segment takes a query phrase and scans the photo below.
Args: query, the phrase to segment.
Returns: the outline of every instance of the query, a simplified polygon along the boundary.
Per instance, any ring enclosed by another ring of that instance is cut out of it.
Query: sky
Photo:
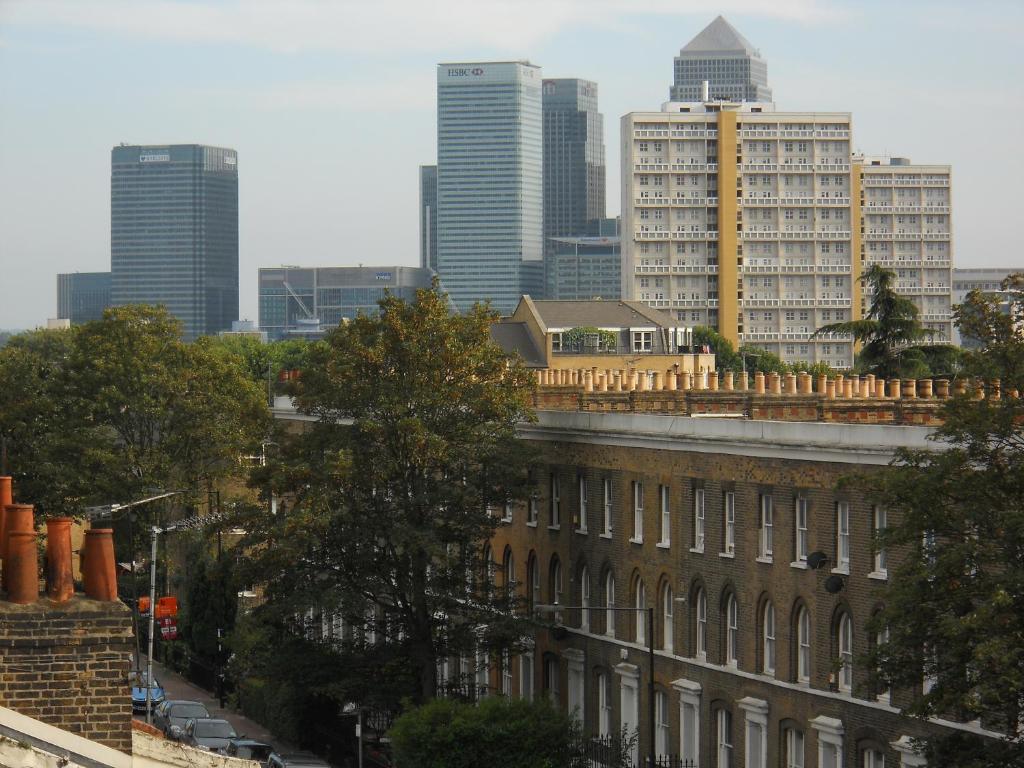
[[[261,265],[418,265],[417,167],[436,160],[435,65],[441,61],[529,59],[551,77],[580,77],[597,81],[605,128],[609,215],[619,213],[619,117],[630,111],[657,110],[668,97],[675,54],[720,12],[765,56],[777,109],[853,112],[855,150],[953,166],[954,255],[956,267],[1023,267],[1017,190],[1024,175],[1024,46],[1024,4],[1021,0],[899,1],[750,0],[374,0],[0,0],[0,328],[33,328],[56,314],[56,273],[109,270],[110,148],[119,143],[204,143],[235,148],[240,158],[240,313],[256,320],[256,274]]]

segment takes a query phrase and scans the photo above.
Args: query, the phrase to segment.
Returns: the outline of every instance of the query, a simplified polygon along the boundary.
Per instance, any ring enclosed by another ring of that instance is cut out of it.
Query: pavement
[[[212,718],[224,719],[231,723],[237,733],[251,739],[270,744],[278,751],[295,751],[290,745],[276,738],[264,727],[231,708],[220,708],[219,702],[213,694],[195,685],[154,660],[153,665],[153,676],[162,684],[167,699],[180,699],[197,701],[205,705]],[[145,720],[145,713],[135,715],[137,719]],[[143,668],[147,665],[144,654],[141,658]]]

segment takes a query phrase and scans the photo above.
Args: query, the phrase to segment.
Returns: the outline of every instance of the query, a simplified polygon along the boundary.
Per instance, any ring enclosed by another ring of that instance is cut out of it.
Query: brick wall
[[[119,602],[99,602],[76,595],[68,603],[52,604],[45,597],[35,604],[22,606],[0,601],[0,705],[126,753],[131,753],[131,702],[128,681],[133,646],[130,610]]]

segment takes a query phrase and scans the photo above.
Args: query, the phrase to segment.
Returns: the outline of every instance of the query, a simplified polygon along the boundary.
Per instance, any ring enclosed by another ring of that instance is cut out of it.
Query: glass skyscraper
[[[437,267],[442,283],[457,308],[464,310],[477,301],[490,300],[496,311],[511,313],[523,292],[538,295],[543,289],[542,109],[541,69],[526,62],[479,62],[438,64]]]
[[[546,256],[553,252],[552,237],[595,235],[599,220],[605,216],[606,204],[605,175],[605,154],[603,140],[603,117],[598,111],[598,89],[596,83],[583,79],[543,79],[544,227]]]
[[[238,319],[238,280],[239,276],[237,155],[234,150],[192,144],[149,146],[121,145],[112,149],[111,202],[111,244],[112,302],[115,306],[140,303],[165,306],[183,325],[186,339],[230,329],[233,321]]]
[[[674,83],[670,90],[670,101],[695,102],[702,100],[702,85],[705,80],[709,85],[710,100],[772,102],[772,92],[767,83],[767,65],[759,51],[722,17],[718,16],[682,49],[674,61]]]
[[[419,167],[420,197],[419,211],[420,215],[420,266],[437,271],[437,165],[424,165]]]
[[[101,319],[103,312],[111,304],[111,272],[86,272],[84,273],[66,273],[57,275],[57,318],[70,320],[72,325]]]

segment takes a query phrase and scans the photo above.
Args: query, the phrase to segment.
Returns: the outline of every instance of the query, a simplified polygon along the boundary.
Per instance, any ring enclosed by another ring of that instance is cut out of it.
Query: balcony
[[[741,235],[744,240],[766,240],[779,239],[779,231],[768,231],[743,230]]]
[[[739,135],[743,138],[776,138],[780,133],[774,129],[748,129],[744,128],[739,131]]]
[[[851,237],[851,231],[820,231],[815,233],[816,239],[825,240],[849,240]]]
[[[718,265],[682,264],[677,264],[672,266],[672,274],[718,274]]]
[[[740,306],[743,308],[769,308],[782,306],[779,299],[759,298],[745,298],[740,301]]]
[[[717,163],[682,163],[674,162],[671,166],[671,172],[705,173],[710,172],[717,172],[718,167]]]
[[[778,341],[780,334],[777,332],[756,332],[754,333],[744,333],[740,335],[742,341]]]
[[[672,240],[681,241],[693,241],[714,240],[718,240],[718,230],[712,231],[703,231],[697,232],[677,231],[672,233]]]
[[[634,164],[634,172],[666,172],[669,170],[669,166],[663,161],[645,161]]]
[[[830,298],[826,299],[815,299],[816,305],[824,307],[851,307],[851,298]]]
[[[666,197],[641,197],[635,199],[635,205],[640,206],[668,206],[672,201]]]
[[[812,138],[814,135],[814,130],[804,129],[795,130],[793,129],[784,129],[779,131],[781,138]]]
[[[672,308],[703,308],[711,306],[709,299],[675,299],[671,302]]]
[[[817,305],[817,300],[813,298],[796,298],[784,296],[780,301],[780,305],[784,307],[811,307]]]
[[[741,171],[745,173],[754,173],[777,172],[779,168],[778,164],[770,163],[751,163],[741,165]]]
[[[705,129],[678,129],[674,128],[671,132],[672,137],[677,138],[698,138],[713,137],[717,136],[717,130]]]
[[[672,233],[665,231],[638,231],[634,233],[634,239],[638,241],[661,240],[669,240]]]
[[[667,138],[670,132],[666,129],[634,129],[633,134],[635,138]]]
[[[775,197],[757,197],[749,196],[741,199],[740,202],[743,206],[750,206],[754,207],[759,206],[772,206],[774,207],[779,205],[779,198]]]
[[[671,200],[673,205],[683,207],[702,207],[717,206],[718,202],[718,197],[678,197]]]
[[[820,197],[815,200],[817,206],[825,206],[848,207],[851,203],[851,199],[848,197]]]
[[[840,130],[815,130],[814,133],[815,138],[826,138],[830,139],[845,138],[850,138],[850,131],[847,129],[842,129]]]
[[[834,163],[816,163],[814,167],[816,172],[848,173],[850,170],[850,164]]]
[[[669,264],[655,265],[647,265],[639,264],[635,266],[635,273],[640,274],[668,274],[671,268]]]

